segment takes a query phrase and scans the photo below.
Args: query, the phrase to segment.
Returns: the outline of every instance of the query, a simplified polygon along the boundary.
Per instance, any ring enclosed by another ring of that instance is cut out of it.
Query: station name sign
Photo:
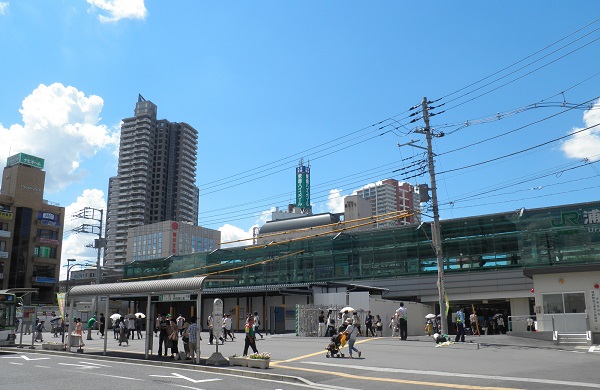
[[[178,294],[172,293],[174,294],[165,294],[159,295],[159,301],[189,301],[191,298],[191,294]]]

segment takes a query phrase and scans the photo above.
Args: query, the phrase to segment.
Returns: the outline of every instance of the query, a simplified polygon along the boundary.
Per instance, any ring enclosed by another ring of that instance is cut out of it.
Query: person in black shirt
[[[159,323],[159,341],[158,356],[161,356],[163,351],[162,349],[164,343],[164,356],[167,356],[168,340],[168,329],[171,322],[166,318],[166,314],[161,314],[161,319]]]

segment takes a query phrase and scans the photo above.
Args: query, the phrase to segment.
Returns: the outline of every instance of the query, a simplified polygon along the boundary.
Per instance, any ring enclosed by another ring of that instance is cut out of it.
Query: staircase
[[[553,338],[554,344],[559,345],[585,345],[592,346],[591,331],[588,331],[584,333],[560,333],[557,331],[553,331]]]

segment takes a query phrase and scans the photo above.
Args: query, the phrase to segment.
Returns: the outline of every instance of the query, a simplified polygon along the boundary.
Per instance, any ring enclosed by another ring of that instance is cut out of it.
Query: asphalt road
[[[155,385],[182,386],[193,389],[228,389],[238,386],[269,389],[317,388],[322,389],[422,389],[427,388],[494,389],[600,389],[600,346],[558,347],[549,342],[502,335],[471,338],[468,343],[459,343],[438,348],[425,336],[414,337],[402,342],[396,338],[359,338],[356,345],[362,352],[362,358],[327,358],[324,349],[328,342],[325,338],[302,338],[291,335],[266,336],[257,342],[260,352],[272,352],[271,368],[265,370],[237,367],[217,367],[174,361],[168,358],[153,356],[148,360],[143,359],[143,340],[131,340],[129,346],[118,346],[110,334],[109,338],[107,356],[102,356],[103,341],[95,336],[93,341],[86,341],[84,354],[41,351],[38,342],[36,350],[12,348],[10,355],[0,355],[0,369],[3,373],[0,388],[10,385],[10,390],[34,386],[46,388],[71,388],[67,379],[75,376],[83,388],[85,381],[96,380],[107,386],[127,384],[129,389],[138,385],[148,389]],[[244,346],[239,335],[237,340],[218,347],[223,356],[240,355]],[[206,345],[206,337],[201,346],[203,359],[209,357],[216,347]]]

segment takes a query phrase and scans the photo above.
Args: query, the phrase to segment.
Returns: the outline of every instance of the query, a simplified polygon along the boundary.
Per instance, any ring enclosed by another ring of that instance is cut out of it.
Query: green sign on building
[[[12,165],[22,164],[41,169],[45,168],[44,167],[44,159],[23,153],[21,153],[8,157],[7,162],[7,167],[14,166]]]

